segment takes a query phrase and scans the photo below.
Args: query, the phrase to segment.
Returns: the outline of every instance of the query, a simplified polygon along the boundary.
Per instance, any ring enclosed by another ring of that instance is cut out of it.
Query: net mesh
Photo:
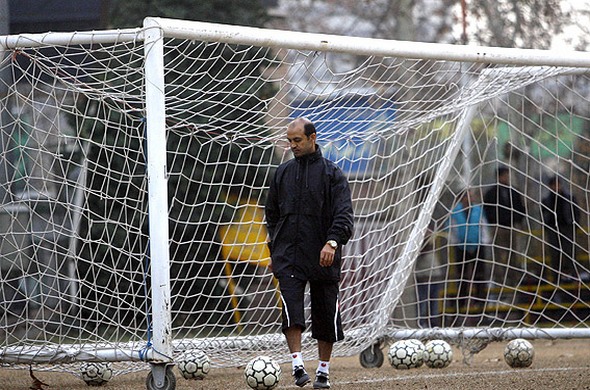
[[[269,271],[263,208],[269,181],[279,163],[291,158],[285,138],[285,126],[293,117],[306,116],[315,122],[322,152],[341,167],[350,180],[355,212],[355,235],[345,247],[340,300],[346,340],[335,345],[335,355],[354,355],[401,330],[424,337],[440,336],[441,330],[539,328],[588,328],[588,292],[589,74],[561,67],[495,65],[298,50],[165,38],[164,47],[167,168],[168,222],[171,284],[171,328],[175,354],[187,348],[205,349],[217,366],[239,365],[261,351],[283,361],[288,352],[280,330],[280,303],[276,282]],[[149,250],[145,94],[143,42],[139,39],[112,43],[25,46],[6,52],[0,64],[2,140],[0,262],[0,360],[10,363],[83,360],[138,360],[132,352],[150,347],[151,331],[151,260]],[[523,201],[522,217],[504,229],[486,219],[486,207],[478,208],[497,182],[498,166],[508,167],[512,187]],[[558,202],[549,200],[549,179],[555,176],[576,201],[568,229],[550,220]],[[304,355],[315,357],[315,342],[304,333]],[[477,235],[475,256],[460,240]],[[461,219],[461,201],[469,191],[471,204],[462,208],[470,212]],[[51,351],[48,356],[36,348],[28,358],[26,350],[39,345]],[[469,342],[463,333],[453,342]],[[476,352],[480,338],[469,347]],[[100,354],[106,348],[119,352]]]

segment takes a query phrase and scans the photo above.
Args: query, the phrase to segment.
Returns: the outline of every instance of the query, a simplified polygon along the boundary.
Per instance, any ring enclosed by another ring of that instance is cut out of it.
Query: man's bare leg
[[[288,347],[292,355],[293,363],[293,375],[295,379],[295,384],[300,387],[304,386],[311,381],[310,377],[304,369],[303,360],[301,356],[301,337],[302,331],[300,327],[295,326],[289,328],[284,331],[285,336],[287,341]],[[295,353],[299,354],[297,358],[295,357]]]
[[[294,326],[285,330],[284,332],[289,349],[291,353],[296,352],[301,352],[301,340],[302,330],[298,326]]]
[[[333,343],[324,341],[318,340],[318,350],[319,360],[328,362],[329,360],[330,362],[333,347]]]

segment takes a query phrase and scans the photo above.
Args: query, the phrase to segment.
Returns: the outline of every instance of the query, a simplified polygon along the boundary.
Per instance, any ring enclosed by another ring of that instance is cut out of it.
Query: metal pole
[[[247,44],[266,47],[280,47],[284,49],[294,49],[351,53],[358,55],[369,55],[471,62],[544,66],[590,67],[590,52],[574,51],[562,51],[548,50],[474,46],[404,41],[321,34],[219,24],[159,18],[146,18],[160,24],[166,37],[240,44]]]
[[[148,21],[146,25],[145,42],[146,113],[147,121],[147,159],[149,223],[150,246],[153,332],[152,344],[156,361],[166,363],[171,361],[172,352],[171,335],[171,317],[170,294],[168,210],[166,148],[165,117],[164,71],[163,37],[160,30]]]
[[[7,151],[6,145],[8,144],[8,136],[11,132],[11,128],[7,127],[10,121],[8,113],[9,108],[7,99],[8,87],[11,77],[9,67],[0,70],[0,129],[3,129],[0,133],[0,150]],[[9,34],[9,9],[8,0],[0,0],[0,36]],[[3,157],[0,161],[0,183],[8,183],[7,176],[7,164],[6,157]],[[6,198],[7,194],[5,186],[0,186],[0,204],[4,204],[10,201]],[[0,61],[1,63],[4,57],[11,54],[8,52],[0,51]]]

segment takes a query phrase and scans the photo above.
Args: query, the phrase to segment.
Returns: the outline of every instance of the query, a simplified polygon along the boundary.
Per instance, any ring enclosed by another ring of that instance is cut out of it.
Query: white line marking
[[[419,379],[425,379],[449,377],[471,377],[485,375],[513,374],[517,372],[520,374],[535,373],[541,373],[565,371],[587,370],[587,367],[565,367],[563,368],[540,368],[532,369],[530,368],[520,369],[483,371],[465,372],[453,372],[455,373],[441,372],[440,374],[424,373],[392,377],[386,377],[366,379],[362,379],[350,381],[338,381],[338,383],[343,384],[366,383],[372,383],[388,381],[405,381]]]

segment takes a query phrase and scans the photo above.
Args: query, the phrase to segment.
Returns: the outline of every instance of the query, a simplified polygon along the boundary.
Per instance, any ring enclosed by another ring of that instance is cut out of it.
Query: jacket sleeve
[[[572,194],[571,200],[573,211],[573,223],[578,223],[580,220],[580,210],[576,199]]]
[[[484,195],[483,202],[483,210],[488,223],[493,224],[497,224],[497,187],[493,187],[487,191]]]
[[[328,231],[327,240],[334,240],[340,245],[345,245],[351,237],[353,232],[354,218],[351,193],[350,187],[347,179],[343,173],[339,168],[335,168],[334,174],[332,178],[330,191],[332,208],[332,223]]]
[[[280,212],[278,200],[278,192],[277,177],[276,172],[270,184],[270,185],[265,206],[265,211],[266,223],[267,231],[269,236],[269,240],[273,239],[275,233],[275,229],[278,223],[280,216]]]
[[[552,195],[548,195],[542,199],[541,206],[541,214],[543,223],[546,227],[554,229],[556,224],[555,215],[555,207],[553,197]]]
[[[512,194],[514,213],[514,221],[517,222],[521,222],[524,218],[526,214],[526,211],[525,206],[523,202],[522,196],[514,189],[512,189]]]

